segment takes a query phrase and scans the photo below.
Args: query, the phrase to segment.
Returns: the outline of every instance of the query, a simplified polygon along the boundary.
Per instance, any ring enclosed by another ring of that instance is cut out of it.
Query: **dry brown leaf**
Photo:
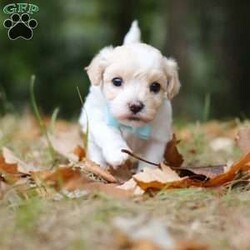
[[[165,187],[166,183],[176,181],[181,179],[176,172],[172,170],[168,167],[163,164],[162,165],[164,171],[160,169],[156,168],[144,168],[143,171],[133,176],[133,179],[137,182],[138,186],[145,190],[152,188],[153,189],[161,189],[164,185]]]
[[[223,185],[233,181],[239,171],[249,171],[250,169],[250,153],[248,153],[248,154],[244,156],[236,163],[232,165],[230,169],[226,172],[218,175],[211,179],[205,183],[204,182],[204,187],[215,187]]]
[[[85,150],[79,145],[77,145],[73,151],[73,155],[74,154],[78,157],[78,161],[81,161],[85,158],[86,154]]]
[[[110,167],[108,170],[115,178],[116,179],[118,183],[124,183],[132,178],[132,171],[133,163],[131,161],[127,161],[126,163],[120,166],[116,169]]]
[[[220,174],[224,173],[224,169],[226,165],[224,164],[219,164],[217,165],[201,166],[202,167],[189,168],[187,168],[195,173],[195,174],[204,175],[210,178],[212,178],[218,175],[219,174]]]
[[[213,165],[209,166],[206,166],[190,168],[176,168],[175,170],[181,178],[182,177],[188,177],[193,180],[202,181],[206,181],[210,178],[217,176],[219,174],[224,173],[225,165]]]
[[[85,159],[83,163],[83,164],[80,165],[81,168],[91,172],[98,176],[102,177],[105,180],[112,183],[116,183],[117,182],[116,178],[112,175],[106,170],[100,167],[100,166],[93,162],[89,160]]]
[[[179,175],[173,170],[170,167],[163,163],[162,164],[161,162],[160,167],[162,171],[167,177],[169,181],[180,179]]]
[[[50,136],[50,138],[52,145],[56,152],[63,156],[69,160],[77,162],[79,161],[79,155],[76,155],[74,152],[76,145],[80,145],[82,144],[82,140],[78,131],[79,130],[73,129],[75,130],[69,130],[65,132],[63,131],[57,132],[57,134],[52,136]]]
[[[117,185],[115,184],[106,184],[98,182],[91,182],[93,183],[88,183],[82,186],[82,189],[92,192],[101,192],[113,197],[118,198],[125,199],[131,197],[133,194],[134,193],[129,190],[124,190],[117,188]]]
[[[48,170],[32,172],[31,175],[32,177],[39,186],[43,183],[46,185],[54,187],[57,190],[65,189],[66,190],[72,190],[79,189],[85,184],[90,182],[90,179],[86,177],[86,176],[82,174],[80,168],[73,168],[66,166],[64,167],[60,167],[54,171],[50,171]]]
[[[141,249],[146,250],[161,250],[161,248],[152,242],[148,240],[144,239],[146,240],[140,240],[136,242],[133,243],[130,249],[133,250],[143,250]]]
[[[143,171],[133,176],[134,179],[138,182],[146,182],[148,183],[154,181],[158,181],[162,183],[164,183],[181,179],[177,174],[177,173],[166,166],[162,165],[164,166],[164,171],[158,168],[144,168]]]
[[[248,127],[240,129],[237,135],[236,140],[237,144],[242,151],[243,153],[248,154],[246,153],[250,152],[250,127]]]
[[[24,173],[28,173],[35,170],[35,167],[32,166],[28,164],[23,161],[18,157],[9,149],[5,147],[3,147],[2,152],[2,154],[6,163],[11,164],[16,164],[18,168],[18,171]]]
[[[17,164],[6,163],[5,160],[6,159],[2,156],[0,156],[0,173],[1,181],[5,182],[9,184],[12,184],[16,182],[20,177],[20,173],[18,172],[18,168]]]
[[[132,192],[134,196],[135,195],[140,195],[144,194],[144,190],[142,189],[138,186],[136,181],[132,178],[131,179],[119,186],[116,187],[124,190],[128,190]]]
[[[126,235],[122,233],[117,232],[116,235],[116,243],[114,244],[118,245],[118,248],[121,249],[139,250],[143,249],[144,250],[160,250],[159,246],[157,246],[152,242],[148,240],[144,239],[144,240],[133,241]]]
[[[129,190],[124,190],[118,189],[116,184],[106,184],[99,182],[94,182],[87,177],[83,172],[82,174],[81,168],[77,167],[78,168],[73,168],[66,166],[60,167],[54,171],[50,171],[48,170],[32,172],[31,175],[33,179],[37,184],[39,186],[43,185],[54,188],[58,191],[63,190],[71,191],[80,190],[85,190],[91,192],[102,192],[114,197],[119,198],[127,198],[132,196],[132,192]]]
[[[176,135],[174,133],[172,139],[172,140],[168,142],[165,149],[164,156],[165,161],[167,164],[168,165],[172,167],[180,167],[182,164],[184,160],[183,161],[183,156],[178,152],[177,145],[180,142],[176,139]]]
[[[133,177],[137,183],[139,187],[146,191],[149,189],[155,189],[157,190],[175,188],[201,187],[207,188],[210,187],[217,187],[225,185],[229,183],[234,180],[237,175],[240,171],[250,171],[250,153],[240,159],[240,161],[232,165],[232,167],[226,172],[218,175],[208,180],[203,181],[195,180],[187,177],[185,178],[181,178],[174,180],[168,179],[164,172],[158,169],[157,171],[153,171],[149,174],[141,173],[134,176]],[[148,172],[148,170],[145,171]],[[139,179],[138,177],[139,174]]]
[[[188,241],[182,241],[177,243],[177,247],[174,249],[179,250],[209,250],[210,248],[207,244],[203,243],[201,243],[194,241],[186,240]]]
[[[0,156],[0,170],[3,172],[14,175],[17,174],[18,174],[18,168],[17,164],[13,163],[6,163],[5,158],[2,156]]]
[[[152,181],[148,183],[147,182],[143,182],[137,181],[138,186],[145,191],[147,191],[151,189],[158,190],[167,189],[182,188],[197,187],[201,187],[203,186],[203,182],[201,181],[194,180],[187,178],[182,178],[182,179],[175,181],[170,182],[166,182],[164,183],[157,180]]]

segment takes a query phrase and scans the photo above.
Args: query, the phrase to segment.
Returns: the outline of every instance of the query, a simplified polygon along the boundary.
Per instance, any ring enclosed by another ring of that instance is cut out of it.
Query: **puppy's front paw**
[[[126,149],[130,151],[131,150],[126,147],[121,147],[113,149],[109,148],[103,149],[103,154],[106,161],[109,164],[113,167],[115,168],[125,163],[125,162],[129,157],[129,155],[125,153],[122,152],[122,149]]]

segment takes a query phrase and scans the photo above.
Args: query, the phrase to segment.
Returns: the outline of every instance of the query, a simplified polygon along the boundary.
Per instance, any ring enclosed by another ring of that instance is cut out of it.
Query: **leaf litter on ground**
[[[57,143],[53,145],[55,150],[59,155],[63,155],[63,160],[58,162],[53,168],[41,166],[38,161],[30,159],[23,159],[15,154],[16,150],[4,147],[0,159],[0,199],[9,198],[13,207],[16,199],[20,198],[29,199],[30,195],[34,195],[49,199],[77,198],[94,193],[91,197],[99,197],[94,194],[100,192],[109,196],[125,199],[135,196],[140,196],[136,200],[140,202],[147,200],[148,195],[142,196],[144,194],[152,194],[152,191],[157,192],[175,188],[190,188],[197,187],[202,192],[200,188],[229,187],[234,186],[239,183],[249,182],[249,152],[248,148],[249,142],[246,138],[245,133],[240,133],[237,142],[244,155],[238,162],[229,165],[225,164],[208,165],[199,163],[199,167],[186,164],[186,157],[178,150],[180,145],[187,142],[181,137],[181,142],[174,137],[170,144],[169,149],[166,149],[166,160],[162,163],[155,163],[156,166],[146,169],[141,173],[132,173],[132,162],[128,162],[117,171],[111,168],[104,169],[87,159],[81,138],[79,134],[76,126],[72,126],[62,122],[57,122],[55,128],[56,135],[49,135],[56,137]],[[184,240],[186,241],[177,240],[172,231],[169,231],[165,222],[152,218],[137,220],[136,213],[132,218],[126,217],[119,217],[128,222],[128,231],[119,225],[121,220],[115,226],[117,230],[115,238],[120,249],[123,247],[129,249],[165,249],[161,242],[161,236],[171,243],[169,249],[184,250],[191,249],[202,250],[209,249],[207,245],[196,241],[198,239]],[[216,135],[222,135],[217,131],[218,126],[213,124],[214,131],[211,132]],[[154,224],[163,231],[155,230]],[[194,148],[194,155],[200,152]],[[136,222],[130,227],[130,221]],[[134,237],[137,230],[139,235]],[[171,192],[159,192],[162,194]],[[233,140],[232,134],[229,139]],[[219,193],[221,189],[215,190]],[[245,245],[249,246],[248,241]],[[228,169],[224,167],[228,165]],[[182,190],[186,192],[190,190]]]
[[[198,168],[185,167],[183,155],[178,150],[179,141],[174,133],[171,141],[167,143],[164,155],[164,162],[160,163],[154,163],[154,167],[145,168],[142,172],[136,173],[132,173],[132,162],[127,162],[117,170],[110,168],[103,168],[88,159],[85,151],[83,147],[83,142],[79,132],[74,126],[70,130],[62,121],[55,129],[55,135],[49,135],[55,151],[66,160],[52,169],[45,169],[26,162],[17,157],[11,150],[5,147],[2,149],[2,153],[0,161],[0,181],[10,185],[14,184],[20,180],[26,184],[26,188],[30,186],[33,189],[41,186],[45,189],[53,189],[57,192],[64,190],[71,192],[78,190],[85,190],[89,192],[101,191],[113,196],[126,197],[130,197],[134,195],[140,195],[151,190],[157,191],[175,188],[185,188],[194,187],[211,188],[228,185],[235,180],[238,176],[250,170],[250,156],[248,152],[249,146],[249,128],[244,130],[240,130],[237,141],[239,146],[246,155],[227,169],[225,168],[226,164],[222,164],[214,166],[202,166]],[[140,158],[128,152],[136,158]],[[141,159],[147,161],[148,159]]]

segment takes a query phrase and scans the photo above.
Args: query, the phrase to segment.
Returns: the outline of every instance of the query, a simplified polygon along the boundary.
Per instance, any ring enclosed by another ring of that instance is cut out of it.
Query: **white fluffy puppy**
[[[88,149],[88,157],[93,161],[103,166],[109,165],[116,167],[122,164],[128,159],[128,155],[120,150],[126,149],[131,151],[147,160],[158,163],[163,160],[164,149],[166,144],[172,137],[171,126],[172,113],[170,100],[178,93],[180,86],[178,75],[176,62],[163,56],[160,51],[151,46],[140,42],[140,31],[138,27],[137,21],[134,21],[128,33],[124,39],[124,44],[115,48],[111,47],[107,47],[101,50],[94,58],[86,69],[91,83],[90,91],[86,99],[80,118],[80,122],[84,132],[89,128]],[[139,163],[139,169],[143,168],[146,163]]]

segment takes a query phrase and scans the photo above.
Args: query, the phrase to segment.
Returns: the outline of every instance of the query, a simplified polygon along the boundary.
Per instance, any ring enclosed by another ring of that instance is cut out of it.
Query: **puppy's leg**
[[[157,164],[163,161],[163,156],[165,148],[165,143],[160,141],[152,140],[148,142],[141,155],[143,159],[148,160]],[[143,162],[139,162],[138,169],[138,171],[141,171],[143,168],[148,167],[152,167],[154,166]]]
[[[87,154],[88,158],[92,160],[94,162],[100,165],[101,166],[105,166],[108,164],[105,161],[104,157],[103,157],[101,149],[99,148],[91,137],[91,134],[88,139],[88,147]]]
[[[90,144],[88,152],[90,159],[94,161],[103,166],[109,164],[115,167],[120,165],[126,161],[129,155],[121,152],[121,149],[129,149],[119,130],[115,128],[110,127],[106,124],[104,108],[106,104],[106,102],[99,88],[92,86],[89,94],[84,105],[79,121],[81,125],[84,132],[86,133],[87,127],[89,131],[89,144]]]
[[[91,123],[90,124],[90,132],[96,144],[102,151],[102,155],[106,162],[111,165],[111,166],[116,167],[122,164],[127,160],[129,156],[120,150],[125,149],[130,150],[128,146],[122,137],[122,136],[119,130],[115,128],[110,127],[105,123],[101,121],[95,122]]]

